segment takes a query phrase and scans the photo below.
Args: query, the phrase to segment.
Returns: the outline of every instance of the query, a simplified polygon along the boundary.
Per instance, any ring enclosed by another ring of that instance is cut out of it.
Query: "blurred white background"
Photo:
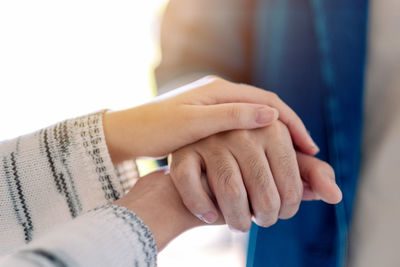
[[[0,0],[0,141],[28,133],[67,118],[84,114],[106,108],[117,109],[125,108],[140,104],[152,97],[154,89],[152,70],[159,56],[157,46],[157,33],[161,11],[167,0],[124,1],[84,0],[57,1],[43,0],[30,1],[24,0]],[[236,267],[244,266],[245,245],[246,235],[230,233],[226,227],[204,227],[187,232],[181,236],[159,255],[159,267],[174,266],[223,266]]]
[[[1,123],[0,140],[25,133],[69,117],[83,114],[105,108],[117,109],[142,103],[151,96],[150,83],[150,68],[155,51],[153,37],[154,14],[164,1],[160,0],[132,1],[75,0],[67,1],[57,1],[43,0],[31,1],[23,0],[9,1],[1,0],[0,5],[0,88],[1,92],[0,117]]]

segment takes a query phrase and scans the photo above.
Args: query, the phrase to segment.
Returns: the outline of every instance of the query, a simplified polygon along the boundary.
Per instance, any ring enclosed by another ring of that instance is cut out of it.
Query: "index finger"
[[[279,113],[279,120],[283,122],[288,127],[293,142],[299,150],[306,154],[313,155],[318,153],[319,149],[309,134],[301,119],[299,117],[289,106],[280,99],[278,95],[272,92],[263,90],[259,88],[249,85],[232,83],[215,77],[215,82],[218,87],[218,90],[211,90],[211,88],[207,87],[210,91],[206,94],[216,101],[214,104],[221,103],[234,103],[236,102],[245,103],[264,104],[276,108]],[[236,88],[232,88],[233,85]]]

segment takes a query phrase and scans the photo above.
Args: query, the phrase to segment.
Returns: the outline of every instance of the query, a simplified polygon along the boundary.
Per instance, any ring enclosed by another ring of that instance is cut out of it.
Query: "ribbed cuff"
[[[153,237],[149,229],[135,213],[123,207],[115,205],[108,205],[93,210],[55,229],[44,236],[31,243],[27,248],[15,255],[19,259],[24,259],[28,262],[32,261],[41,262],[46,266],[51,262],[56,262],[59,264],[53,266],[94,266],[98,267],[119,266],[156,266],[156,262],[157,248]]]

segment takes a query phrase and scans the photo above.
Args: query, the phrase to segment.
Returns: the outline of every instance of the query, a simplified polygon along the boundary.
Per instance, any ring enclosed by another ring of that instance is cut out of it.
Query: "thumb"
[[[303,200],[314,200],[320,199],[327,203],[332,204],[336,204],[340,202],[342,198],[342,193],[335,181],[335,175],[333,170],[329,164],[314,157],[304,154],[300,152],[297,152],[297,158],[299,166],[300,173],[303,180],[305,187],[308,196],[303,195]],[[314,196],[311,199],[310,196]]]
[[[264,127],[269,125],[278,119],[278,111],[274,108],[265,105],[241,103],[226,103],[222,104],[198,106],[190,106],[191,117],[189,124],[185,128],[194,133],[190,136],[196,136],[198,140],[220,132],[237,129],[251,129]]]

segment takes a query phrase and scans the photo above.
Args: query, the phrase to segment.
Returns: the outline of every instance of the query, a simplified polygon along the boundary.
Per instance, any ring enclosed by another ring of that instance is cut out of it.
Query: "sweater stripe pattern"
[[[138,247],[140,252],[135,255],[141,255],[137,266],[154,266],[156,252],[154,242],[151,234],[136,215],[125,209],[109,204],[118,199],[124,194],[124,188],[120,178],[116,172],[110,158],[105,140],[102,122],[103,111],[62,122],[36,132],[11,140],[0,142],[0,256],[14,253],[18,251],[18,258],[45,258],[49,261],[54,252],[50,248],[43,251],[43,247],[31,253],[21,253],[21,249],[25,248],[26,244],[32,245],[53,230],[57,229],[60,224],[67,222],[66,229],[79,232],[79,227],[75,226],[70,229],[68,223],[72,223],[74,217],[79,223],[86,219],[95,225],[94,217],[107,216],[106,222],[113,221],[122,222],[127,236],[131,235],[135,242],[130,242],[130,252],[135,251],[132,247]],[[69,255],[67,266],[75,266],[70,264],[75,255]],[[61,247],[55,255],[63,254]],[[108,231],[117,231],[110,225]],[[57,263],[55,266],[64,266]],[[93,229],[87,233],[99,229]]]
[[[115,205],[106,205],[95,209],[77,217],[69,222],[62,224],[35,240],[25,247],[16,253],[5,258],[0,263],[0,267],[6,266],[11,267],[31,267],[35,266],[62,267],[72,266],[77,267],[93,266],[100,267],[123,267],[127,266],[132,267],[156,267],[156,253],[157,249],[152,235],[147,226],[145,226],[142,220],[129,210],[123,207]]]
[[[13,212],[18,223],[23,229],[25,244],[32,240],[33,225],[32,220],[28,206],[26,202],[19,175],[16,166],[15,153],[13,152],[7,157],[3,157],[3,164],[4,176],[11,203],[13,208]]]

